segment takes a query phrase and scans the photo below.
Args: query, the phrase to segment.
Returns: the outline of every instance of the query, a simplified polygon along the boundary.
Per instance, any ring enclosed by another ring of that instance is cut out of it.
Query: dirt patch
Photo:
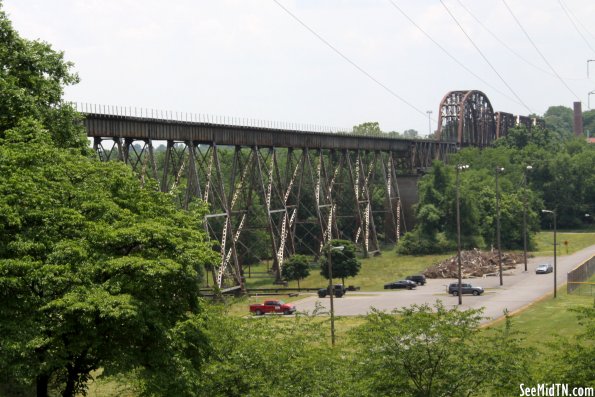
[[[462,277],[467,278],[482,277],[486,275],[497,275],[499,270],[497,251],[482,251],[476,249],[468,251],[461,251]],[[427,278],[458,278],[458,264],[457,255],[426,269],[423,273]],[[523,262],[523,254],[502,253],[502,266],[503,272],[507,270],[515,269],[518,264]]]

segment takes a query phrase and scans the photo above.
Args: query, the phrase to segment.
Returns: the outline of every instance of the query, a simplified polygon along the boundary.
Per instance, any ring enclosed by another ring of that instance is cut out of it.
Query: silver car
[[[551,264],[547,263],[545,263],[537,266],[535,271],[537,275],[538,274],[544,274],[548,273],[553,272],[553,268]]]

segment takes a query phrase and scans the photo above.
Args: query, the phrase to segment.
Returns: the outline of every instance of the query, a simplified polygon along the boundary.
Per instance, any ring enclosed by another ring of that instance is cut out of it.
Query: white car
[[[553,268],[551,264],[547,263],[545,263],[537,266],[535,271],[537,275],[538,274],[544,274],[548,273],[553,272]]]

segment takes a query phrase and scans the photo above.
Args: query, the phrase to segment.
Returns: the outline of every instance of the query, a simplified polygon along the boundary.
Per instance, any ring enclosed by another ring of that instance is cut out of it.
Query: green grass
[[[133,389],[130,379],[123,377],[120,378],[116,377],[105,378],[99,377],[99,378],[92,380],[87,383],[88,387],[86,397],[134,397],[138,395]],[[104,371],[101,369],[92,373],[93,378],[98,376]],[[77,394],[77,396],[82,396],[82,394]]]
[[[249,311],[249,306],[253,304],[262,303],[266,300],[281,300],[286,303],[290,303],[297,300],[301,299],[305,296],[302,294],[296,297],[290,297],[287,295],[265,296],[263,295],[260,296],[254,295],[247,297],[231,298],[227,298],[225,302],[228,311],[226,312],[230,315],[242,317],[252,315]]]
[[[592,296],[581,296],[573,294],[567,295],[565,286],[558,290],[557,298],[553,299],[553,294],[535,303],[512,317],[513,330],[517,331],[522,336],[524,345],[527,347],[547,349],[546,342],[554,341],[558,335],[563,336],[573,336],[580,332],[580,327],[575,313],[569,309],[575,307],[593,305],[594,301]],[[504,321],[502,320],[488,327],[492,328],[504,327]]]
[[[345,279],[345,285],[351,285],[358,286],[364,291],[371,291],[382,290],[385,283],[399,279],[403,279],[408,275],[420,273],[424,269],[445,259],[453,254],[439,255],[415,256],[398,256],[394,250],[389,251],[383,251],[380,256],[361,259],[362,266],[359,274],[355,277]],[[272,276],[266,272],[266,265],[251,266],[252,277],[249,277],[246,269],[246,284],[248,288],[257,288],[274,287]],[[305,279],[300,281],[300,287],[305,288],[319,288],[325,286],[328,282],[325,278],[320,275],[319,266],[315,264],[311,267],[310,276]],[[288,287],[297,288],[297,282],[290,282]],[[340,282],[339,278],[336,282]]]
[[[561,232],[557,231],[557,255],[565,255],[573,253],[595,244],[595,233],[591,232],[567,232],[565,231]],[[536,246],[535,250],[531,252],[534,256],[552,256],[554,247],[553,242],[553,231],[543,231],[536,234],[535,239]],[[569,244],[565,244],[566,241]]]

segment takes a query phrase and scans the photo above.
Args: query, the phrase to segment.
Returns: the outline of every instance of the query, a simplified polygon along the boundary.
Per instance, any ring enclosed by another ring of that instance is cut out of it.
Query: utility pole
[[[525,169],[523,175],[524,175],[523,182],[524,187],[523,202],[523,236],[524,258],[524,271],[527,272],[527,171],[532,170],[533,166],[529,165]]]
[[[551,213],[553,216],[554,238],[553,237],[554,247],[554,298],[558,297],[557,296],[557,231],[556,214],[556,210],[550,210],[542,209],[542,213]]]
[[[498,255],[499,273],[499,277],[500,287],[503,283],[502,256],[501,249],[500,210],[500,208],[499,201],[500,203],[499,183],[499,173],[504,171],[504,168],[498,166],[495,173],[496,193],[497,230],[497,243]]]
[[[429,131],[428,129],[428,137],[432,134],[431,129],[431,116],[432,112],[433,111],[429,110],[425,112],[428,114]]]
[[[589,78],[589,63],[591,62],[595,62],[595,59],[591,59],[587,60],[587,78]],[[588,108],[590,111],[590,96],[593,94],[595,94],[595,90],[588,93]]]
[[[470,165],[462,165],[460,164],[456,166],[456,210],[457,232],[457,245],[458,277],[458,304],[462,306],[462,274],[461,251],[461,238],[460,215],[460,171],[468,168]]]

